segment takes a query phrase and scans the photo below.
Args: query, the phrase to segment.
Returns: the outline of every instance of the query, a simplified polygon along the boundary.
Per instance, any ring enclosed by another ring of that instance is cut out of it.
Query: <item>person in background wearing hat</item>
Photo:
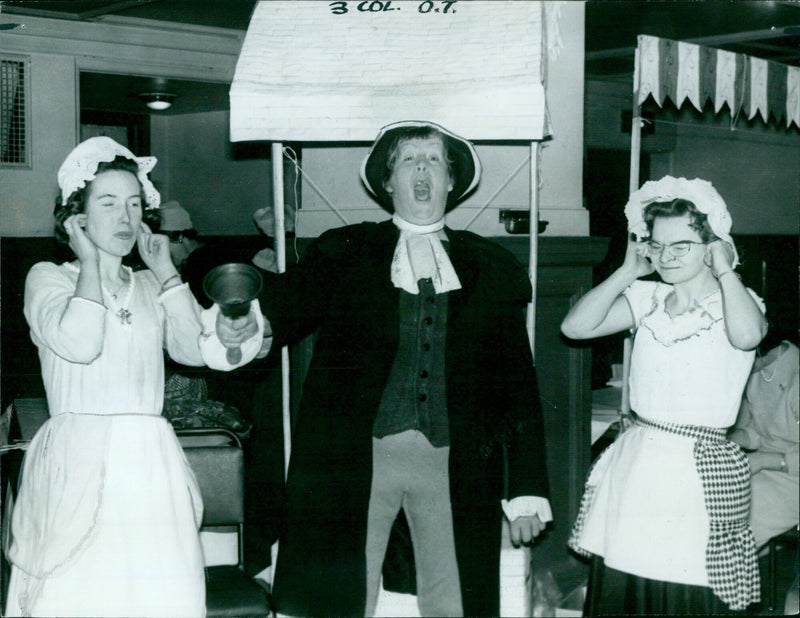
[[[471,143],[430,122],[400,122],[383,128],[364,161],[360,174],[366,187],[393,216],[382,223],[366,222],[327,231],[308,247],[303,260],[272,280],[261,300],[274,351],[314,332],[318,334],[295,425],[287,488],[287,520],[281,537],[273,587],[274,611],[293,616],[369,616],[375,613],[384,556],[392,525],[402,509],[409,523],[415,558],[418,603],[422,616],[498,615],[501,526],[505,508],[514,544],[530,543],[551,520],[541,406],[523,314],[532,292],[526,270],[506,250],[472,233],[445,228],[445,212],[455,207],[478,183],[482,166]]]
[[[207,400],[212,407],[221,401],[241,415],[232,417],[249,431],[244,442],[246,509],[245,553],[248,571],[259,572],[270,564],[270,547],[276,539],[280,511],[278,507],[283,484],[282,443],[280,439],[280,421],[270,410],[280,409],[280,359],[271,358],[255,361],[259,365],[239,372],[225,373],[203,369],[190,369],[166,358],[165,413],[171,412],[171,397],[184,395],[187,390],[193,395],[199,410]],[[203,281],[207,273],[217,266],[231,262],[252,263],[266,271],[277,270],[254,258],[241,243],[214,242],[199,235],[187,210],[177,201],[162,203],[160,231],[168,236],[171,259],[201,306],[210,307],[212,303],[203,290]],[[262,218],[254,215],[254,221],[257,226]],[[185,408],[177,407],[178,414]]]
[[[574,339],[586,339],[635,330],[630,367],[630,399],[634,420],[598,458],[587,476],[585,492],[569,544],[574,551],[592,559],[584,615],[712,615],[743,610],[759,600],[760,583],[753,535],[749,525],[750,477],[748,462],[739,445],[726,440],[726,429],[734,423],[758,345],[768,330],[762,300],[742,283],[734,270],[739,261],[730,233],[732,221],[724,201],[708,180],[665,177],[632,193],[625,209],[630,236],[623,264],[604,281],[584,295],[570,310],[560,326],[564,335]],[[656,272],[662,281],[639,279]]]
[[[160,232],[166,234],[170,241],[170,255],[175,266],[179,268],[183,266],[190,254],[196,249],[205,245],[199,239],[198,234],[194,226],[189,212],[182,207],[178,201],[172,200],[162,204],[160,209],[161,215]]]
[[[257,252],[251,259],[252,263],[264,271],[271,273],[278,273],[277,259],[274,248],[275,224],[273,209],[270,207],[264,207],[256,210],[253,214],[253,220],[257,228],[266,241],[266,246]],[[297,210],[286,205],[287,215],[291,215],[286,219],[284,231],[286,238],[295,238],[295,225],[294,218]]]
[[[159,231],[169,237],[169,248],[173,263],[179,270],[184,281],[188,283],[194,296],[205,309],[212,305],[203,288],[203,280],[206,274],[216,266],[231,262],[249,261],[243,253],[235,247],[231,247],[209,244],[202,240],[194,226],[189,212],[181,206],[179,202],[174,200],[164,203],[161,208],[162,214]]]
[[[166,236],[153,234],[148,224],[157,219],[160,196],[147,175],[157,163],[155,157],[138,157],[109,137],[94,137],[79,144],[67,157],[57,173],[61,192],[54,210],[56,239],[70,247],[76,259],[63,263],[39,262],[30,269],[25,282],[24,313],[39,353],[50,418],[39,428],[27,449],[11,523],[7,557],[12,565],[5,616],[205,616],[205,587],[202,551],[198,532],[203,508],[198,486],[173,430],[161,414],[164,382],[163,350],[184,364],[229,370],[224,344],[242,345],[242,364],[255,356],[261,345],[263,324],[256,302],[248,316],[233,321],[219,314],[218,307],[202,312],[170,260]],[[146,268],[135,272],[122,261],[136,246]]]

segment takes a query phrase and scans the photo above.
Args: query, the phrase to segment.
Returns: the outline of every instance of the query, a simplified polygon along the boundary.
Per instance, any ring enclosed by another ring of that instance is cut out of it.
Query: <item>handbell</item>
[[[229,318],[236,318],[246,316],[250,309],[250,302],[256,298],[263,288],[263,279],[261,273],[253,266],[243,263],[227,263],[214,268],[205,275],[203,282],[203,290],[210,300],[218,305],[222,314]],[[227,348],[226,357],[229,363],[233,365],[238,364],[241,360],[241,350],[239,346]]]

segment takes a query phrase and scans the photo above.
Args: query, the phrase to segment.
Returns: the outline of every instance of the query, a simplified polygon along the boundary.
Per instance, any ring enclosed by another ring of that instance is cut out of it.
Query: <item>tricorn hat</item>
[[[451,210],[469,193],[476,187],[480,179],[482,169],[480,161],[473,145],[467,140],[434,123],[426,121],[401,121],[383,127],[379,133],[362,163],[360,175],[366,188],[386,210],[392,213],[394,209],[391,195],[385,189],[384,182],[389,173],[387,164],[389,152],[398,136],[410,129],[421,128],[430,128],[440,133],[445,143],[449,158],[453,187],[448,196],[446,210]]]

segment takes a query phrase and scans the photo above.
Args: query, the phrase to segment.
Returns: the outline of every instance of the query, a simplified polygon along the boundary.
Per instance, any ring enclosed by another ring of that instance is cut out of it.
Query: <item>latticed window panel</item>
[[[0,55],[0,163],[4,166],[26,166],[30,164],[29,117],[29,61],[26,57]]]

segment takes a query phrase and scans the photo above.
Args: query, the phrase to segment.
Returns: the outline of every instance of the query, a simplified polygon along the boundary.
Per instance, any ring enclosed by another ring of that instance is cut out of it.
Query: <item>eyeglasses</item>
[[[664,250],[667,250],[668,254],[674,257],[682,257],[688,254],[692,247],[692,245],[703,245],[706,243],[702,242],[685,240],[672,243],[666,245],[655,241],[647,241],[647,249],[649,254],[653,256],[660,256]]]

